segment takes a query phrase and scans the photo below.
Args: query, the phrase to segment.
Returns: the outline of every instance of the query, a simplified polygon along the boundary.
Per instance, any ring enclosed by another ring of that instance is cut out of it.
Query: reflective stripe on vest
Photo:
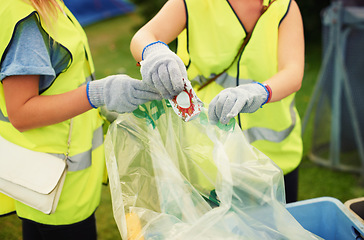
[[[245,135],[245,136],[249,136],[247,140],[251,143],[258,140],[265,140],[278,143],[282,141],[288,137],[294,128],[296,124],[296,114],[294,110],[295,103],[294,99],[290,106],[290,111],[292,122],[292,124],[287,128],[281,131],[276,131],[268,128],[256,127],[251,128],[243,131]]]
[[[295,101],[293,100],[290,105],[291,125],[285,129],[281,131],[276,131],[272,129],[261,127],[255,127],[244,130],[245,136],[249,136],[247,140],[251,143],[258,140],[266,140],[272,142],[276,142],[278,143],[282,141],[287,138],[294,128],[296,124],[296,115],[294,110],[295,106]],[[215,80],[215,82],[225,88],[236,87],[236,83],[235,78],[231,76],[226,73],[224,73]],[[197,82],[201,85],[208,80],[204,76],[200,75],[193,79],[193,82]],[[253,80],[247,79],[239,79],[238,83],[241,85],[251,83],[253,82]]]
[[[92,147],[87,151],[78,154],[73,156],[69,156],[67,159],[68,171],[77,171],[85,169],[91,166],[92,160],[92,151],[103,144],[103,129],[104,128],[100,127],[99,128],[95,130],[93,134]],[[59,158],[64,159],[66,155],[62,154],[54,154],[50,154]]]
[[[91,75],[86,78],[86,84],[88,82],[96,79],[95,76],[95,75],[93,72]]]

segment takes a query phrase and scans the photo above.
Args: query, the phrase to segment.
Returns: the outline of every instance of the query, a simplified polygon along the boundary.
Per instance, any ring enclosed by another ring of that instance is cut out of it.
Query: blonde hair
[[[34,7],[44,21],[47,26],[51,26],[51,21],[57,19],[59,9],[61,12],[62,10],[62,9],[60,5],[58,4],[56,0],[25,0],[27,1]]]

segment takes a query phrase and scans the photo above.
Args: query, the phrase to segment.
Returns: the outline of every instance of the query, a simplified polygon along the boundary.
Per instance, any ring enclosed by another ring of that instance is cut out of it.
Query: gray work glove
[[[156,90],[152,89],[140,80],[134,79],[126,75],[112,75],[100,80],[92,81],[87,84],[87,96],[91,105],[95,108],[100,107],[105,105],[109,111],[115,111],[119,113],[131,112],[138,108],[138,106],[152,100],[158,100],[162,99],[158,92]]]
[[[164,42],[158,41],[159,42],[154,42],[146,46],[143,50],[142,57],[143,61],[140,62],[141,68],[141,72],[142,78],[144,82],[158,90],[162,97],[166,99],[171,99],[178,94],[184,89],[184,85],[183,78],[187,79],[187,75],[186,68],[184,64],[180,58],[173,52],[169,48]]]
[[[213,123],[217,123],[219,121],[223,124],[228,124],[231,118],[235,117],[240,113],[252,113],[256,111],[267,101],[268,97],[268,90],[261,84],[254,83],[251,83],[232,88],[227,88],[222,91],[213,99],[209,105],[208,113],[210,121]]]

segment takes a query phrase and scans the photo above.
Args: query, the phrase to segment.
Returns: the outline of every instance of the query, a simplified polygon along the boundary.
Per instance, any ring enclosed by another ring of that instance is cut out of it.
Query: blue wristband
[[[92,104],[89,96],[89,85],[91,82],[92,81],[88,81],[86,86],[86,90],[87,98],[90,104],[93,108],[97,109],[97,107]]]
[[[261,107],[265,104],[266,104],[270,96],[270,92],[268,90],[262,83],[258,82],[253,82],[257,84],[258,84],[264,88],[267,93],[267,97],[263,104],[259,107]]]
[[[155,45],[153,44],[161,43],[165,45],[169,48],[169,46],[165,43],[161,41],[155,41],[157,42],[153,42],[147,45],[143,48],[142,55],[142,60],[144,60],[144,53],[147,47],[148,48],[150,46]]]

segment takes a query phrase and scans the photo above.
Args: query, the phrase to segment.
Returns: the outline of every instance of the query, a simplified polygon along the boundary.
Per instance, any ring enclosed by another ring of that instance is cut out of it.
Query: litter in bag
[[[132,113],[120,115],[110,126],[105,141],[106,161],[110,184],[114,217],[123,239],[169,240],[174,239],[255,239],[320,239],[317,236],[305,230],[285,208],[285,197],[282,171],[270,159],[247,142],[241,130],[233,119],[228,125],[213,125],[209,124],[205,108],[194,120],[186,122],[176,115],[168,101],[155,101],[142,105]]]

